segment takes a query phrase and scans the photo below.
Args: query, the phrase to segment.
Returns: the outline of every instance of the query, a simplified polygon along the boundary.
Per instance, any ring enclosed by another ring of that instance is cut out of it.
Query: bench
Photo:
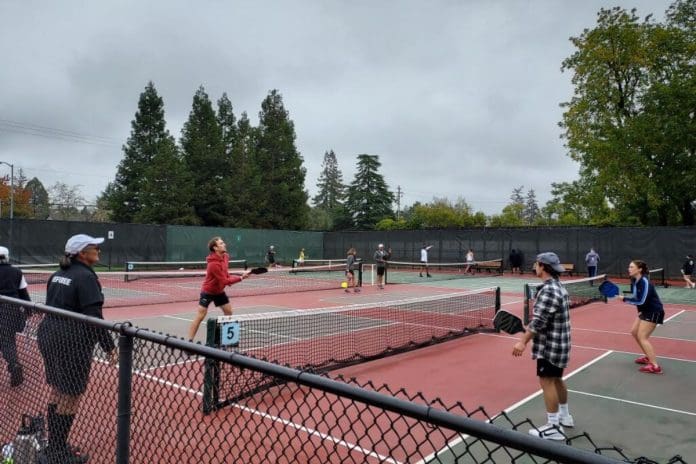
[[[503,268],[502,260],[498,259],[499,260],[495,260],[483,261],[474,263],[472,267],[475,272],[481,272],[485,270],[489,273],[495,272],[501,274],[502,274]]]
[[[572,263],[561,263],[565,270],[562,274],[566,274],[572,277],[575,272],[575,265]],[[533,264],[530,270],[533,274],[534,271],[534,267]]]
[[[562,263],[561,265],[564,267],[565,271],[565,273],[569,275],[570,276],[572,276],[575,271],[575,265],[572,263]]]

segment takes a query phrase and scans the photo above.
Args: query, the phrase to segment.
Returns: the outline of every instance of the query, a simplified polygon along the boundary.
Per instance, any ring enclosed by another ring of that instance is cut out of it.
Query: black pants
[[[16,367],[18,363],[16,343],[15,334],[14,332],[4,332],[0,329],[0,351],[7,363],[7,367],[8,371],[12,371]]]

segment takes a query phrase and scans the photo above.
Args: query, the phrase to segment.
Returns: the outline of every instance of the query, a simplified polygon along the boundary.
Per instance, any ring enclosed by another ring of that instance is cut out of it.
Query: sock
[[[559,412],[561,417],[564,417],[569,415],[568,403],[564,404],[559,404]]]
[[[558,412],[550,413],[552,412],[547,412],[547,419],[549,424],[555,425],[559,425],[559,416]]]
[[[67,441],[73,421],[75,416],[72,414],[63,415],[57,413],[57,408],[53,408],[53,414],[49,408],[48,426],[49,430],[49,442],[48,447],[55,452],[60,452],[68,449],[68,443]]]
[[[48,443],[48,448],[52,450],[56,448],[56,440],[58,436],[57,427],[58,429],[58,422],[56,416],[57,404],[53,403],[49,403],[47,410],[47,421]]]

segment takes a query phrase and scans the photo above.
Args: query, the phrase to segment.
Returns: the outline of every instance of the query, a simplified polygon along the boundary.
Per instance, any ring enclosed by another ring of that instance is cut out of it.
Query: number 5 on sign
[[[239,344],[240,334],[240,322],[230,322],[222,325],[221,330],[221,346],[236,346]]]

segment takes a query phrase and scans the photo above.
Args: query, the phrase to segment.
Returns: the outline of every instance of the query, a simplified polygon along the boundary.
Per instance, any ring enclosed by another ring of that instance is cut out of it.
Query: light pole
[[[9,166],[11,171],[10,188],[10,223],[9,238],[8,243],[11,253],[13,250],[13,227],[14,223],[13,219],[14,215],[14,165],[10,163],[4,161],[0,161],[0,164],[3,164]]]
[[[14,219],[13,218],[14,210],[14,165],[10,163],[4,161],[0,161],[0,165],[1,164],[7,165],[11,169],[10,189],[10,220]]]

